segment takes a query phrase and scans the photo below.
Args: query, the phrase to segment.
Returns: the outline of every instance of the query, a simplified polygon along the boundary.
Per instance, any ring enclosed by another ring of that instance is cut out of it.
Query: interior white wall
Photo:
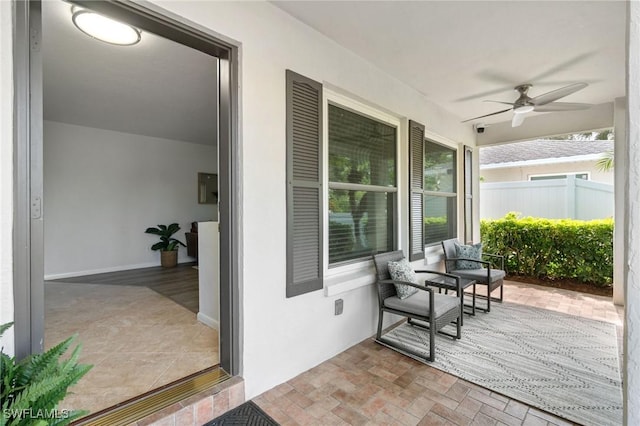
[[[241,266],[243,276],[242,301],[243,352],[242,359],[246,397],[250,398],[320,363],[373,334],[377,319],[377,302],[372,284],[330,297],[319,291],[288,299],[285,295],[286,269],[286,191],[285,70],[289,69],[379,106],[399,116],[413,119],[427,125],[428,131],[445,136],[450,140],[474,146],[474,136],[471,128],[460,124],[458,119],[439,108],[419,93],[372,66],[362,59],[266,2],[158,2],[160,6],[214,31],[241,42],[241,135],[242,167],[243,255]],[[334,302],[338,297],[344,299],[344,314],[334,317]]]
[[[183,241],[192,221],[216,220],[217,205],[202,205],[197,203],[197,172],[217,173],[217,156],[215,147],[48,121],[44,121],[44,156],[45,278],[50,279],[141,267],[159,265],[159,252],[150,250],[150,246],[158,241],[158,237],[143,233],[147,227],[178,222],[182,229],[174,236]],[[190,261],[185,248],[180,247],[179,261]]]
[[[219,330],[220,310],[220,271],[219,267],[220,263],[220,223],[216,221],[198,222],[198,258],[204,260],[199,262],[198,277],[198,281],[199,285],[198,290],[199,303],[197,316],[198,320],[211,327]]]
[[[12,52],[12,3],[2,1],[0,5],[0,52],[4,52],[0,61],[0,325],[14,320],[13,291],[13,152],[13,58],[8,52]],[[0,339],[0,347],[5,353],[14,354],[14,348],[13,327]]]

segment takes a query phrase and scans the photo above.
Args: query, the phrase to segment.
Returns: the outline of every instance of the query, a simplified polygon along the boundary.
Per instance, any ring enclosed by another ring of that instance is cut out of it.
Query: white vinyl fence
[[[569,175],[566,179],[562,179],[510,182],[480,183],[480,219],[499,219],[509,212],[518,212],[523,216],[529,216],[553,219],[560,219],[567,218],[584,220],[601,219],[614,216],[614,190],[613,185],[579,179]]]

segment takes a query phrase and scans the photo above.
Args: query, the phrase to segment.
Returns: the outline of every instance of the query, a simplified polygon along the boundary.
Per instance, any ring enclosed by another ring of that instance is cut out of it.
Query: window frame
[[[391,113],[367,104],[345,95],[336,92],[325,87],[323,91],[323,143],[322,149],[323,167],[322,174],[324,211],[322,212],[323,230],[324,237],[323,242],[323,269],[325,277],[330,281],[332,277],[369,270],[373,264],[370,256],[362,257],[329,264],[329,189],[338,189],[333,187],[329,180],[329,105],[333,105],[373,120],[379,121],[396,129],[395,163],[395,187],[387,187],[376,185],[368,185],[341,183],[333,183],[343,189],[351,185],[357,190],[361,190],[366,187],[379,189],[383,192],[394,194],[393,211],[393,245],[394,249],[398,248],[401,240],[400,235],[400,195],[403,188],[403,183],[400,177],[404,167],[402,163],[401,149],[402,123],[401,118]],[[383,191],[382,188],[389,188]]]
[[[434,139],[431,135],[426,134],[423,143],[423,162],[427,146],[427,142],[443,147],[449,150],[454,154],[453,163],[454,168],[453,173],[454,179],[453,188],[456,192],[444,191],[438,191],[422,190],[423,198],[423,246],[426,253],[430,247],[435,247],[440,245],[440,241],[434,242],[427,244],[425,243],[427,232],[426,226],[424,223],[424,209],[427,203],[425,197],[429,196],[440,197],[447,199],[453,199],[452,203],[455,209],[453,216],[454,223],[447,222],[450,234],[448,238],[456,238],[458,234],[459,210],[460,212],[459,199],[459,187],[460,183],[459,168],[459,151],[458,146],[452,146]],[[423,180],[425,167],[423,165]]]
[[[463,191],[464,195],[463,202],[463,214],[464,228],[463,232],[465,243],[472,243],[474,238],[474,225],[473,214],[475,206],[474,192],[474,174],[473,161],[475,153],[473,147],[465,145],[462,150],[463,156],[462,163]]]
[[[409,255],[411,261],[423,260],[427,264],[436,263],[442,259],[441,250],[438,243],[425,244],[426,227],[424,221],[424,213],[426,202],[426,196],[432,194],[449,198],[455,209],[453,216],[455,222],[447,225],[453,238],[463,232],[460,228],[460,215],[464,208],[460,203],[460,197],[464,190],[461,186],[464,180],[458,175],[464,166],[461,164],[462,160],[459,154],[464,145],[428,131],[425,125],[409,119],[409,126],[407,136],[408,168],[408,178],[407,201],[409,221],[408,231]],[[441,146],[452,151],[456,155],[453,164],[455,168],[455,183],[452,188],[455,192],[444,193],[425,190],[425,171],[424,164],[426,148],[426,141]]]

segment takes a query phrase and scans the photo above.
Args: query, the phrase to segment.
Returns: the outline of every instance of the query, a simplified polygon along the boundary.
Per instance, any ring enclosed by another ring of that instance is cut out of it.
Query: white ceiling
[[[77,30],[71,20],[71,5],[62,1],[43,1],[43,87],[44,119],[117,131],[202,144],[214,144],[217,136],[217,59],[200,52],[146,32],[142,34],[142,42],[133,46],[114,46],[94,39]]]
[[[532,97],[574,82],[588,82],[588,87],[561,100],[568,102],[606,103],[624,95],[626,4],[621,1],[534,1],[409,1],[274,1],[275,5],[409,85],[462,120],[504,109],[504,105],[481,102],[485,99],[513,101],[518,97],[512,87],[524,83],[534,84],[529,93]],[[144,32],[140,44],[128,47],[116,47],[95,40],[76,30],[71,21],[70,5],[62,1],[45,1],[43,8],[44,119],[199,143],[210,143],[215,137],[216,98],[215,75],[217,64],[215,58]],[[469,123],[510,122],[509,112]],[[536,122],[530,118],[524,125]]]
[[[562,99],[563,102],[604,103],[625,95],[625,46],[626,4],[622,1],[439,1],[273,1],[275,5],[414,88],[462,120],[502,110],[509,106],[481,101],[489,99],[513,102],[518,97],[512,88],[523,83],[534,84],[528,94],[533,97],[575,82],[588,82],[587,88]],[[511,120],[512,112],[471,122],[493,123]]]

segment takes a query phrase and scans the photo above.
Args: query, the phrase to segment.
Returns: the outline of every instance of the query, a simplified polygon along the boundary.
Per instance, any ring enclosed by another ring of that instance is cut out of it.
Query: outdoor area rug
[[[241,425],[260,426],[278,426],[279,424],[267,414],[257,405],[252,401],[248,401],[207,423],[203,426]]]
[[[583,318],[518,304],[492,304],[492,311],[465,318],[461,340],[456,340],[437,335],[435,361],[429,365],[503,395],[583,425],[622,425],[622,395],[616,329],[614,324]],[[428,350],[429,332],[405,323],[386,333],[386,338],[404,346],[426,354]]]

